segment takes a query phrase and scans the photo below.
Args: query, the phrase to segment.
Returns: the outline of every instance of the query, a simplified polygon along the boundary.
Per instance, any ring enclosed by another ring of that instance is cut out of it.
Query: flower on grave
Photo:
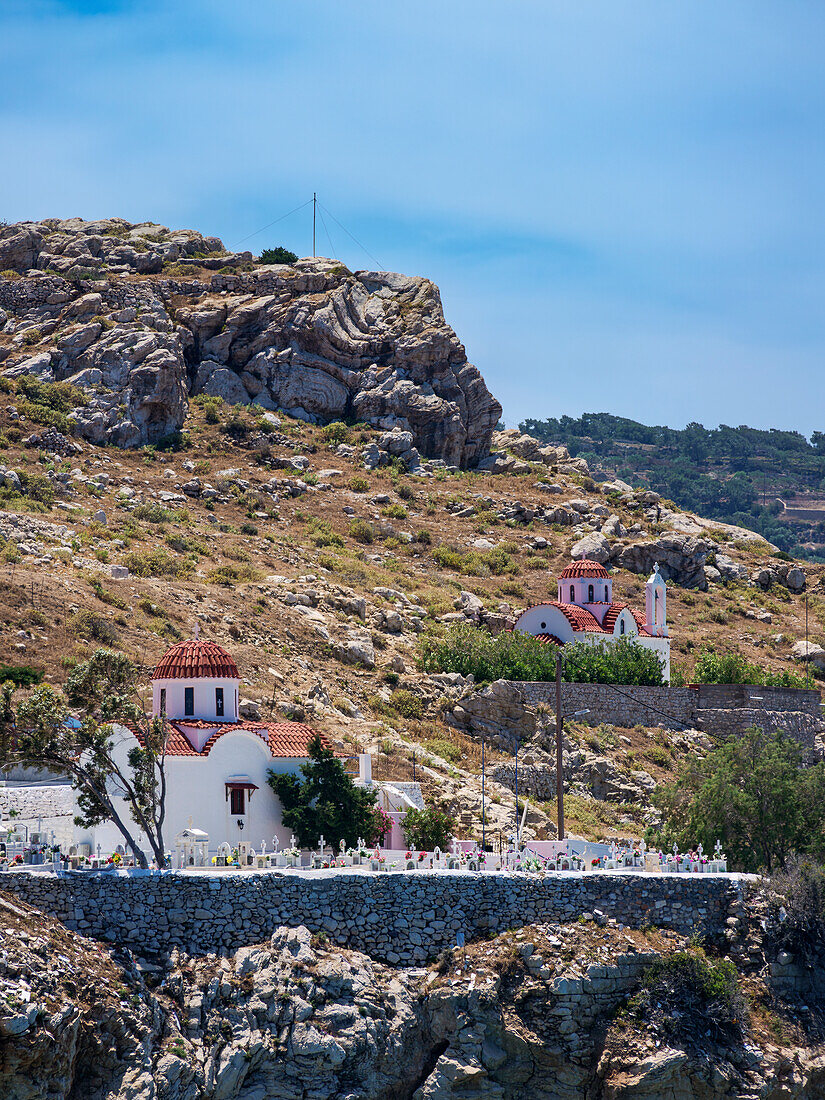
[[[424,851],[420,851],[418,855],[418,862],[421,862],[426,859],[427,855],[428,854]]]
[[[409,860],[410,859],[412,858],[412,852],[413,851],[409,850],[405,852],[405,859]]]
[[[601,865],[601,861],[600,857],[595,857],[597,858],[592,858],[590,862],[592,867],[596,867]]]

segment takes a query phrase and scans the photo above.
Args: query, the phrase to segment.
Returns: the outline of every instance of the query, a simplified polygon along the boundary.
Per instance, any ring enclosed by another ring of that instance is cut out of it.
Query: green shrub
[[[460,624],[450,628],[442,639],[429,634],[420,640],[420,666],[426,672],[457,672],[464,676],[473,675],[479,683],[503,679],[519,681],[551,681],[555,679],[557,648],[529,635],[514,631],[503,631],[494,637],[478,627]],[[623,638],[615,643],[572,643],[563,647],[562,677],[568,682],[658,685],[662,683],[661,663],[654,652]]]
[[[262,573],[247,562],[238,564],[225,564],[209,572],[206,579],[210,583],[228,586],[238,583],[259,582],[262,578]]]
[[[462,754],[460,748],[456,745],[444,739],[439,738],[437,739],[430,739],[424,742],[424,747],[431,753],[436,756],[440,757],[450,763],[454,764],[459,762]]]
[[[141,577],[169,577],[181,579],[188,577],[193,572],[193,565],[188,559],[172,555],[162,547],[156,547],[149,549],[132,551],[123,557],[123,563],[135,575]]]
[[[746,1024],[746,1004],[739,987],[736,968],[730,959],[710,959],[701,948],[692,948],[657,959],[643,974],[641,992],[632,999],[629,1006],[634,1015],[650,1018],[671,1039],[688,1041],[709,1035],[716,1040],[741,1038]]]
[[[21,469],[19,475],[23,492],[28,498],[50,506],[54,502],[55,491],[50,480],[38,471]]]
[[[32,375],[24,375],[16,381],[16,390],[17,394],[28,399],[32,404],[50,408],[58,412],[66,413],[75,407],[84,406],[88,403],[83,390],[67,382],[57,382],[53,383],[39,380]]]
[[[139,504],[132,510],[131,514],[132,518],[138,521],[148,522],[158,524],[171,521],[174,517],[174,513],[157,502],[151,501]]]
[[[401,716],[411,719],[420,719],[423,714],[423,703],[421,698],[413,692],[402,688],[394,690],[391,694],[390,700],[390,704]]]
[[[350,523],[349,531],[350,537],[363,544],[371,544],[375,538],[375,531],[371,524],[364,520],[355,520]]]
[[[44,675],[43,671],[28,665],[14,666],[0,664],[0,684],[10,681],[18,687],[27,687],[42,682]]]
[[[257,526],[250,522],[243,522],[240,527],[240,532],[245,535],[250,536],[257,536],[259,532]]]
[[[365,477],[358,475],[354,475],[350,480],[348,484],[351,491],[358,493],[366,493],[369,489],[369,482]]]
[[[406,842],[410,847],[419,850],[433,851],[437,846],[444,852],[447,848],[456,826],[456,821],[449,813],[436,807],[431,806],[423,809],[411,809],[407,811],[402,824],[402,828]]]
[[[78,637],[99,642],[107,646],[117,645],[118,636],[113,624],[105,617],[88,609],[81,609],[72,616],[68,624],[69,631]]]
[[[389,518],[403,519],[407,517],[408,513],[406,508],[399,504],[390,504],[382,509],[382,515]]]
[[[442,545],[435,548],[432,552],[433,559],[441,567],[453,570],[467,576],[479,576],[519,574],[519,567],[512,559],[510,552],[503,546],[496,547],[490,550],[462,552],[447,546]]]
[[[348,442],[350,438],[350,427],[342,421],[335,421],[326,425],[323,429],[323,435],[326,442],[331,446],[337,446]]]
[[[291,265],[298,261],[298,255],[282,246],[277,246],[272,248],[263,250],[260,255],[258,263],[266,265],[273,264],[282,264]]]
[[[743,655],[733,652],[719,653],[711,647],[703,647],[694,667],[693,677],[694,683],[707,684],[738,684],[758,686],[771,686],[793,688],[804,688],[806,683],[804,678],[786,669],[777,674],[771,674],[759,666],[749,663]]]
[[[329,546],[344,546],[344,538],[334,531],[328,521],[317,519],[311,516],[308,520],[308,527],[309,537],[315,546],[321,548]]]

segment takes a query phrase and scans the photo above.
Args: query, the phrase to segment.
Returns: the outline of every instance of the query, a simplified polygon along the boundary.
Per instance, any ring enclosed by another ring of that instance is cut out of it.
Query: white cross
[[[339,850],[342,856],[346,850],[346,844],[343,838],[339,842]]]
[[[673,847],[673,852],[674,858],[677,854],[678,850],[678,846],[676,842],[674,842]]]
[[[294,835],[291,835],[291,839],[290,843],[292,848],[297,848],[297,843],[296,839]]]
[[[273,838],[273,850],[276,855],[279,849],[279,842],[276,834]]]
[[[358,837],[357,843],[359,850],[364,849],[366,846],[364,839],[362,837]]]
[[[721,858],[722,850],[721,840],[717,839],[714,850],[716,855],[717,859]]]
[[[261,846],[261,854],[265,856],[266,850],[266,843],[265,839],[262,839]]]
[[[319,839],[319,854],[321,858],[323,858],[325,842],[326,841],[322,833]]]
[[[697,853],[700,861],[701,861],[703,854],[704,848],[703,850],[703,846],[700,842],[697,847]]]

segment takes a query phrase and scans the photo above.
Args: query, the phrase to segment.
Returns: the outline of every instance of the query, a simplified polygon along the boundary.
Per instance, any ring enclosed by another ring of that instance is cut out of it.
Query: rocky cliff
[[[726,974],[716,946],[705,955],[668,932],[624,930],[599,911],[575,925],[540,925],[448,952],[433,966],[396,970],[362,953],[335,948],[301,927],[280,927],[267,942],[243,948],[230,957],[174,955],[167,959],[145,959],[77,937],[14,898],[0,896],[0,920],[4,949],[0,961],[0,1094],[6,1100],[290,1100],[299,1097],[333,1100],[618,1100],[633,1097],[637,1100],[814,1100],[825,1095],[821,1005],[816,996],[772,987],[759,923],[741,908],[720,948],[740,970],[736,981],[751,1002],[726,1005],[680,977],[687,954],[718,979]]]
[[[250,253],[227,253],[219,239],[147,223],[135,225],[117,218],[94,221],[49,219],[0,228],[0,361],[7,376],[71,382],[82,394],[71,414],[78,434],[86,439],[129,447],[158,441],[182,427],[189,397],[202,393],[222,397],[227,403],[278,409],[315,424],[350,418],[410,435],[403,457],[412,466],[419,454],[470,467],[486,456],[501,409],[444,318],[438,288],[428,280],[384,272],[352,272],[332,259],[303,259],[292,265],[260,266]]]

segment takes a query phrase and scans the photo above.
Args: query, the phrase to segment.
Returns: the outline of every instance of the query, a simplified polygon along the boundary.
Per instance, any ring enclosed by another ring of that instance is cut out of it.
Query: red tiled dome
[[[583,559],[572,563],[564,569],[560,575],[560,579],[589,578],[595,578],[608,579],[609,575],[606,569],[601,564],[589,559]]]
[[[164,655],[158,663],[152,675],[152,679],[197,678],[222,678],[239,679],[239,674],[236,664],[228,652],[216,643],[200,639],[188,639],[173,645]]]

